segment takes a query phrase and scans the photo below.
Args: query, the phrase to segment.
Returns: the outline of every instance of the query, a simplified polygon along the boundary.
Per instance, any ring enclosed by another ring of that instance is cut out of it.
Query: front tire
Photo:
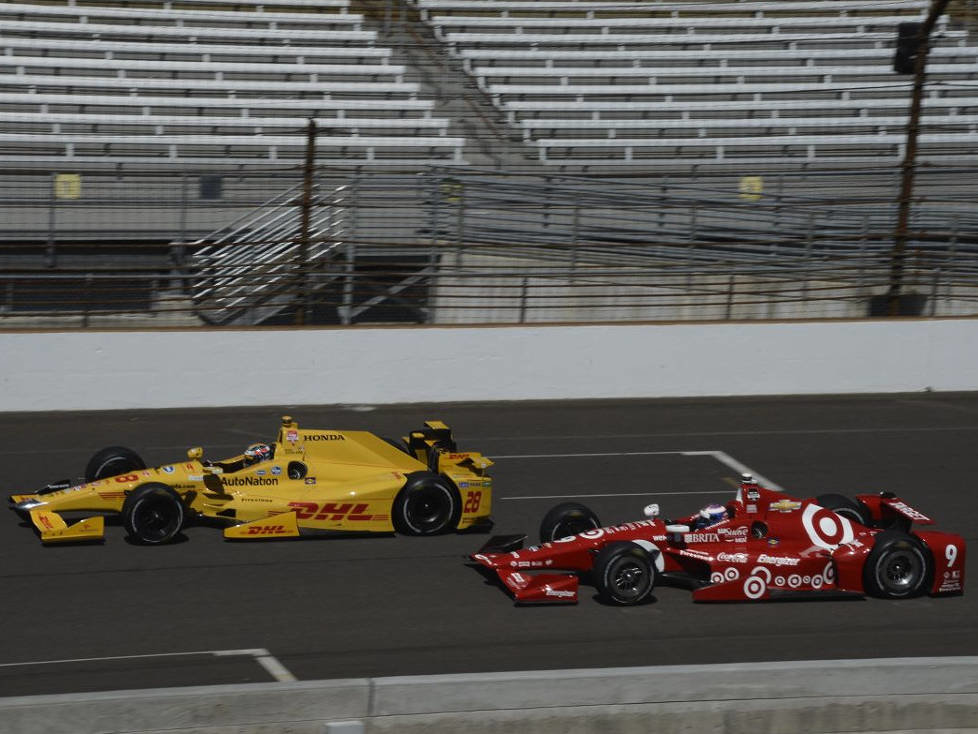
[[[424,536],[436,535],[453,529],[457,526],[461,516],[461,501],[458,491],[450,481],[440,475],[428,472],[418,472],[409,476],[405,485],[397,495],[392,508],[392,521],[397,532],[407,535]]]
[[[874,545],[867,557],[863,572],[864,587],[868,593],[879,598],[896,599],[910,598],[923,594],[933,573],[933,562],[928,551],[917,538],[897,530],[889,530],[878,534]]]
[[[182,501],[175,491],[165,484],[157,483],[149,483],[140,486],[131,492],[124,502],[122,510],[123,523],[129,537],[134,542],[144,545],[160,545],[168,542],[182,529],[186,516],[186,510]]]
[[[145,463],[135,451],[123,446],[111,446],[102,449],[94,454],[87,464],[85,471],[86,482],[91,482],[105,478],[129,473],[133,471],[146,469]]]
[[[589,508],[581,503],[567,502],[556,505],[548,511],[541,522],[539,533],[541,543],[552,542],[561,538],[572,536],[585,531],[600,528],[600,522],[596,514]]]
[[[872,518],[869,508],[863,503],[844,495],[829,493],[820,495],[815,498],[816,504],[832,511],[841,516],[865,526],[872,527]]]
[[[610,543],[601,549],[595,559],[592,574],[600,596],[606,602],[623,606],[639,604],[648,597],[655,584],[656,568],[647,551],[634,543],[626,542]]]

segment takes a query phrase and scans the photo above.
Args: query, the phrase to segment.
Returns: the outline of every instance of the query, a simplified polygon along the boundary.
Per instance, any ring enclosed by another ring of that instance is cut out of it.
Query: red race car
[[[540,545],[522,549],[525,536],[494,536],[470,561],[494,572],[518,604],[576,603],[582,576],[597,588],[600,598],[613,604],[632,605],[646,600],[657,582],[692,588],[694,601],[738,601],[854,595],[899,599],[920,595],[961,594],[965,578],[965,541],[960,535],[914,528],[934,522],[890,493],[859,495],[854,499],[833,493],[803,500],[762,487],[745,474],[735,498],[725,505],[710,505],[694,515],[674,521],[660,519],[658,504],[645,507],[646,519],[603,528],[594,512],[578,503],[563,503],[550,510],[541,522]]]

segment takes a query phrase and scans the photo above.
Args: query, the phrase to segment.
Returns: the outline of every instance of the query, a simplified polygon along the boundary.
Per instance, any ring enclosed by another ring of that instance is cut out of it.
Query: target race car
[[[331,532],[432,534],[491,525],[491,480],[486,471],[493,462],[476,452],[458,452],[450,428],[434,420],[399,442],[364,431],[303,430],[288,416],[284,416],[276,442],[251,444],[243,454],[219,461],[206,460],[200,447],[188,449],[186,460],[149,469],[136,452],[124,447],[108,447],[95,454],[86,467],[85,482],[72,486],[70,481],[54,483],[34,493],[10,495],[11,508],[33,524],[45,544],[103,539],[105,514],[118,513],[132,542],[154,545],[170,542],[187,523],[196,522],[223,525],[226,539],[270,539]],[[88,513],[86,517],[69,525],[61,513]]]
[[[960,535],[917,528],[934,522],[889,492],[853,498],[829,493],[810,499],[800,499],[762,487],[745,474],[734,500],[724,505],[712,505],[694,515],[674,521],[660,520],[658,504],[646,506],[646,519],[605,527],[588,507],[575,503],[561,503],[545,515],[540,527],[540,545],[523,549],[524,536],[494,536],[470,561],[498,580],[518,604],[577,602],[581,577],[594,584],[602,601],[627,606],[644,602],[658,582],[691,588],[694,601],[738,601],[824,597],[830,595],[868,595],[892,599],[962,593],[965,579],[965,541]]]

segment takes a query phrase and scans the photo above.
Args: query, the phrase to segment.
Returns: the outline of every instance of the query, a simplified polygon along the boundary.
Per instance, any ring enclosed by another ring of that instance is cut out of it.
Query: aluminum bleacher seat
[[[450,54],[454,55],[543,163],[575,166],[660,165],[799,162],[891,162],[901,155],[911,82],[891,69],[898,23],[922,21],[931,5],[927,0],[810,0],[616,3],[612,0],[478,0],[412,0]],[[978,48],[943,16],[936,25],[923,119],[922,158],[978,157],[975,100],[978,96]]]
[[[147,58],[157,60],[184,60],[266,62],[317,63],[388,63],[392,53],[390,48],[367,46],[303,46],[280,44],[247,45],[243,43],[225,44],[208,44],[191,41],[182,43],[115,41],[95,39],[56,39],[40,37],[16,37],[4,36],[0,28],[0,54],[42,56],[119,58]]]
[[[85,6],[2,2],[0,6],[0,20],[30,19],[45,21],[85,24],[92,22],[124,22],[135,24],[174,26],[241,26],[270,29],[291,27],[342,30],[361,30],[363,15],[345,13],[303,13],[257,10],[248,11],[234,10],[185,10],[169,8],[137,8],[89,5]]]
[[[366,118],[384,121],[392,119],[430,118],[447,122],[446,118],[431,118],[434,101],[425,99],[347,99],[325,98],[321,93],[304,96],[273,97],[132,94],[124,87],[115,94],[38,93],[35,89],[0,93],[0,104],[4,110],[48,112],[52,110],[80,114],[95,112],[110,114],[178,114],[195,115],[204,120],[211,116],[223,117],[230,111],[242,117],[282,116],[284,106],[290,114],[307,117],[327,111],[339,119],[347,119],[350,113],[370,116]]]
[[[295,164],[302,161],[306,147],[306,133],[301,130],[292,135],[217,135],[213,134],[167,135],[80,134],[63,132],[56,135],[28,133],[0,133],[0,158],[9,162],[28,161],[32,163],[102,163],[106,162],[140,164],[176,163],[202,165]],[[383,137],[375,136],[325,135],[317,139],[317,161],[343,165],[429,165],[433,163],[456,165],[464,163],[462,156],[464,138],[440,136]]]
[[[181,0],[128,0],[124,3],[95,0],[70,0],[62,3],[0,3],[0,159],[5,162],[209,166],[295,165],[304,159],[307,119],[317,119],[317,158],[339,165],[462,165],[465,139],[449,134],[449,119],[432,117],[433,100],[420,98],[421,88],[404,65],[391,63],[392,50],[377,45],[377,35],[358,13],[349,12],[349,0],[248,2]]]

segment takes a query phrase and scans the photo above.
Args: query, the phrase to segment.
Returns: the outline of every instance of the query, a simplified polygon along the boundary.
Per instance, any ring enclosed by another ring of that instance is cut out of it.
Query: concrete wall
[[[515,731],[549,734],[596,732],[603,734],[668,734],[714,732],[733,734],[802,734],[814,732],[978,731],[978,657],[951,657],[732,664],[707,666],[676,666],[362,679],[45,696],[0,699],[0,731],[23,733],[66,731],[73,734],[175,732],[187,734],[268,734],[286,731],[296,734],[366,734],[394,732],[401,734],[510,734]]]
[[[242,404],[338,404],[450,401],[882,392],[978,389],[978,319],[926,319],[918,320],[489,327],[367,328],[287,330],[0,332],[0,411],[23,411],[226,406]]]

